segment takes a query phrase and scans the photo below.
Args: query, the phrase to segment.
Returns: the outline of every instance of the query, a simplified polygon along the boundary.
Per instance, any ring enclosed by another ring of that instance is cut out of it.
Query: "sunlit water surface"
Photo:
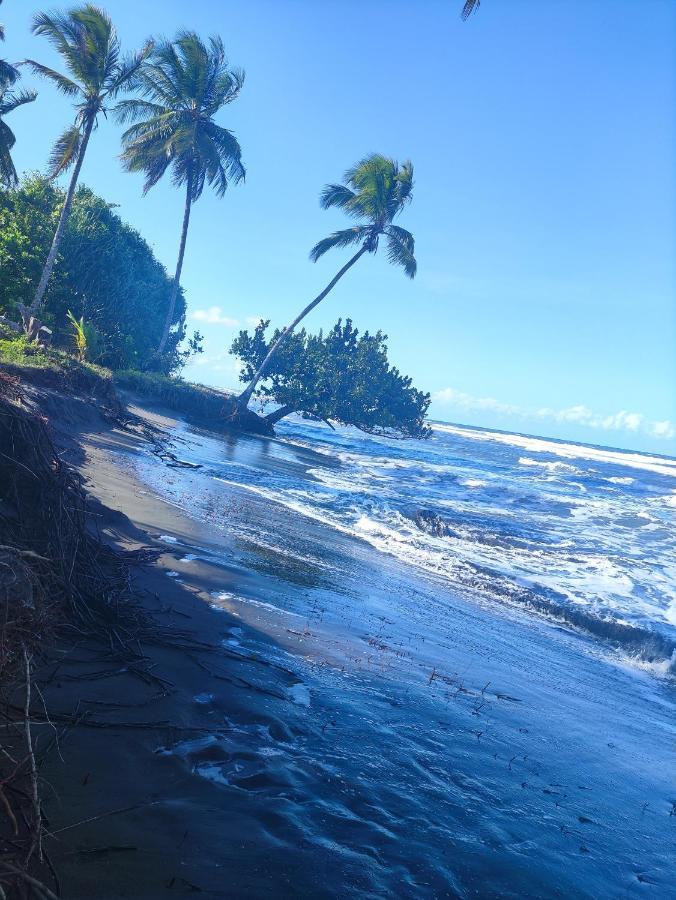
[[[282,883],[301,896],[517,897],[670,895],[669,861],[676,831],[673,784],[673,663],[676,644],[676,460],[439,424],[429,442],[395,442],[298,421],[280,425],[280,440],[219,439],[183,425],[175,431],[177,454],[202,468],[165,470],[142,458],[137,464],[140,475],[167,499],[212,528],[213,539],[196,553],[224,565],[224,586],[211,600],[242,622],[223,634],[224,646],[251,649],[279,666],[284,711],[273,705],[264,719],[224,716],[230,733],[165,748],[214,785],[222,800],[259,824],[243,861],[266,859],[248,892],[260,896]],[[176,548],[177,559],[189,562],[196,549]]]

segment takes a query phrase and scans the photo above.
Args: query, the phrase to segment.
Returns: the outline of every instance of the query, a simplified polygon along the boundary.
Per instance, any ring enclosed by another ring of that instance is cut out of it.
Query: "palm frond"
[[[12,112],[21,106],[34,101],[37,97],[37,92],[30,90],[26,91],[21,91],[17,93],[6,91],[0,91],[0,116],[4,116]]]
[[[417,270],[417,265],[414,254],[415,242],[412,234],[405,229],[392,225],[387,228],[385,233],[387,238],[387,253],[389,261],[402,267],[409,278],[414,278]]]
[[[311,262],[316,262],[328,251],[332,249],[345,247],[359,243],[369,237],[369,228],[362,226],[354,226],[354,227],[335,232],[318,242],[312,249],[309,254]]]
[[[118,102],[113,110],[114,118],[121,124],[125,124],[136,121],[146,116],[153,118],[161,118],[167,115],[173,115],[173,113],[167,113],[166,107],[160,104],[139,98],[129,98]]]
[[[463,21],[467,20],[472,13],[479,9],[481,0],[466,0],[461,13],[461,17]]]
[[[400,166],[396,177],[397,187],[397,195],[401,207],[412,199],[412,192],[414,184],[413,171],[413,165],[408,159]]]
[[[393,188],[398,170],[398,163],[380,154],[371,154],[360,161],[345,174],[345,179],[359,195],[359,205],[366,216],[373,220],[385,221],[391,219],[390,204]]]
[[[355,217],[361,217],[365,214],[359,203],[359,196],[347,186],[339,184],[327,184],[320,194],[320,205],[322,209],[327,209],[335,207],[341,209],[349,215]]]
[[[201,129],[208,137],[216,150],[220,162],[226,172],[228,179],[237,184],[246,178],[246,172],[241,160],[242,151],[238,141],[233,133],[211,121],[207,120],[203,124]]]
[[[11,128],[3,121],[3,117],[11,113],[21,106],[34,101],[37,95],[34,91],[22,91],[15,94],[6,87],[0,89],[0,184],[6,187],[14,187],[17,183],[17,175],[11,155],[11,151],[15,144],[16,138]]]
[[[49,163],[48,177],[53,179],[69,168],[75,161],[80,148],[82,135],[80,129],[77,125],[73,125],[64,131],[55,143],[50,156]]]
[[[119,69],[121,49],[119,40],[111,19],[104,10],[89,3],[82,7],[71,11],[68,15],[70,30],[74,37],[74,44],[77,50],[81,78],[89,94],[102,94],[115,79]]]
[[[135,87],[140,70],[152,52],[154,45],[153,41],[148,40],[142,48],[130,57],[122,61],[112,76],[110,82],[107,87],[107,95],[113,99],[123,90]]]
[[[18,79],[20,75],[19,70],[5,60],[0,59],[0,85],[9,86],[15,83]]]
[[[76,79],[86,83],[87,77],[86,68],[83,64],[82,43],[81,35],[68,14],[52,13],[54,14],[39,13],[33,18],[32,31],[34,35],[47,37],[47,39],[62,57],[70,74]]]
[[[11,155],[11,150],[15,142],[15,137],[12,131],[6,123],[0,120],[0,184],[8,188],[16,187],[18,180],[16,170]]]
[[[68,96],[75,96],[81,92],[81,89],[77,83],[58,72],[32,59],[25,59],[24,64],[29,66],[34,73],[46,78],[51,81],[56,86],[59,91]]]
[[[127,140],[121,158],[124,168],[130,172],[142,172],[145,176],[143,192],[145,194],[160,181],[173,161],[172,155],[167,137],[154,133],[149,136],[140,136],[133,140]],[[127,136],[128,131],[123,138]]]

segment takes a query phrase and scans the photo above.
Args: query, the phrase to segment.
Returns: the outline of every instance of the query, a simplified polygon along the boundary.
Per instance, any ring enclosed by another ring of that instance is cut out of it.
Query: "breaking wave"
[[[199,457],[204,473],[218,483],[242,489],[368,544],[431,579],[441,579],[450,590],[486,602],[509,603],[585,632],[658,671],[673,671],[676,643],[676,459],[442,424],[436,425],[430,441],[389,441],[346,429],[334,433],[322,425],[292,420],[280,425],[282,440],[271,443],[264,465],[258,457]],[[255,539],[272,552],[289,553],[283,537],[266,533],[263,522]],[[326,560],[298,558],[298,565],[327,566]]]

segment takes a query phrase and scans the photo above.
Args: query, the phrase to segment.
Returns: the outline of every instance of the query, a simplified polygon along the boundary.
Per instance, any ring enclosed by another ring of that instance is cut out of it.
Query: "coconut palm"
[[[33,34],[46,37],[63,58],[68,76],[30,59],[24,62],[36,73],[50,80],[60,92],[75,100],[76,116],[74,123],[56,141],[50,158],[49,174],[53,179],[72,167],[72,173],[54,237],[39,283],[30,307],[21,307],[25,326],[42,307],[45,293],[71,209],[78,180],[89,142],[100,113],[106,113],[109,104],[124,90],[129,88],[152,49],[152,42],[147,42],[141,51],[128,58],[123,58],[119,40],[111,20],[105,12],[91,3],[63,14],[36,14],[32,28]]]
[[[175,40],[158,43],[149,62],[140,73],[138,84],[141,97],[120,102],[117,115],[121,120],[134,123],[123,135],[123,163],[128,171],[145,173],[144,193],[150,190],[170,168],[174,185],[185,188],[184,211],[176,270],[162,334],[153,360],[158,360],[165,349],[173,321],[183,264],[192,205],[199,199],[207,182],[219,197],[224,194],[230,181],[237,183],[245,177],[240,145],[232,132],[214,122],[214,115],[238,97],[244,81],[244,72],[229,67],[221,39],[213,36],[206,45],[195,32],[181,32]]]
[[[400,166],[396,161],[375,153],[363,159],[344,175],[345,184],[331,184],[326,186],[319,197],[322,209],[336,207],[362,223],[350,228],[335,232],[317,243],[310,252],[310,259],[315,262],[331,249],[359,245],[359,249],[338,272],[320,294],[312,300],[281,333],[246,389],[238,398],[241,405],[247,404],[278,348],[297,326],[327,295],[350,268],[366,253],[376,253],[381,235],[386,239],[388,260],[402,267],[409,278],[415,277],[417,265],[414,255],[414,239],[411,233],[392,223],[412,198],[413,168],[409,161]]]
[[[6,187],[15,187],[18,181],[15,167],[11,156],[11,152],[16,140],[14,133],[4,120],[7,115],[19,107],[35,100],[37,94],[33,91],[14,92],[9,90],[8,85],[0,86],[0,184]]]
[[[7,62],[6,60],[0,59],[0,87],[6,87],[12,85],[19,77],[19,73],[16,67]],[[4,26],[0,23],[0,41],[4,41],[5,35]],[[0,0],[0,5],[2,4],[3,0]]]

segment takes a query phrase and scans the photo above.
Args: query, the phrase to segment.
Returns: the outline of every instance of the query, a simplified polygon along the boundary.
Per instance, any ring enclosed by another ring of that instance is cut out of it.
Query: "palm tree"
[[[19,73],[17,69],[6,61],[7,60],[0,59],[0,87],[6,87],[11,85],[19,78]],[[4,26],[0,23],[0,41],[4,41],[5,35]],[[3,0],[0,0],[0,5],[2,4]]]
[[[467,20],[471,14],[479,8],[481,0],[466,0],[461,13],[461,17],[463,20]]]
[[[400,166],[396,161],[375,153],[363,159],[344,175],[345,184],[331,184],[326,186],[319,197],[322,209],[338,207],[351,217],[363,221],[358,225],[334,233],[316,244],[310,252],[310,258],[314,263],[329,250],[359,244],[359,249],[338,272],[320,294],[312,300],[292,322],[282,331],[248,386],[238,399],[241,405],[246,406],[276,351],[297,326],[327,295],[350,268],[366,253],[376,253],[381,235],[386,237],[388,261],[402,266],[408,278],[415,278],[417,266],[414,254],[414,238],[410,232],[392,223],[412,198],[413,168],[409,161]]]
[[[207,181],[219,197],[224,194],[230,181],[237,183],[245,177],[240,145],[232,132],[214,123],[215,114],[238,97],[244,82],[244,72],[229,67],[221,38],[211,37],[207,46],[195,32],[180,32],[174,41],[165,41],[157,45],[151,59],[141,72],[138,81],[141,97],[119,103],[117,114],[121,120],[135,122],[123,135],[123,163],[128,171],[145,173],[144,194],[157,184],[170,167],[175,186],[185,187],[185,204],[176,270],[162,334],[153,360],[157,360],[165,350],[173,321],[183,264],[192,205],[200,197]]]
[[[119,39],[111,20],[105,12],[91,3],[64,14],[39,14],[34,17],[32,29],[34,34],[46,37],[62,56],[68,76],[32,60],[25,61],[34,72],[48,79],[65,95],[76,99],[76,120],[56,141],[50,159],[49,177],[55,178],[73,166],[72,174],[51,247],[36,292],[29,308],[20,307],[25,326],[42,307],[45,293],[71,209],[78,180],[91,135],[96,126],[99,114],[106,113],[108,104],[122,91],[130,87],[152,49],[152,42],[147,42],[141,51],[128,58],[122,57]]]
[[[16,140],[14,133],[4,120],[4,117],[19,107],[35,100],[37,94],[33,91],[24,91],[16,93],[9,90],[6,84],[0,87],[0,184],[7,188],[15,187],[18,181],[15,167],[11,156],[11,152]]]

